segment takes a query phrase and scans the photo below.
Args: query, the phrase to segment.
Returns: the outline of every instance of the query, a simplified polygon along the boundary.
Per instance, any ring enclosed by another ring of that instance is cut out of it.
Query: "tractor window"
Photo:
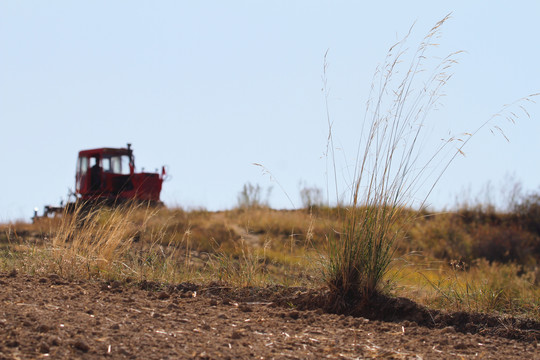
[[[99,166],[99,159],[96,155],[96,157],[91,157],[90,160],[90,166],[91,168],[97,166],[95,165]]]
[[[110,172],[112,171],[111,166],[111,158],[105,157],[102,160],[102,167],[104,172]]]
[[[127,155],[120,155],[118,156],[114,156],[110,157],[110,161],[111,171],[116,174],[130,175],[129,156]]]
[[[86,173],[88,169],[88,158],[86,157],[81,157],[78,159],[77,166],[77,173],[81,175],[87,174]]]

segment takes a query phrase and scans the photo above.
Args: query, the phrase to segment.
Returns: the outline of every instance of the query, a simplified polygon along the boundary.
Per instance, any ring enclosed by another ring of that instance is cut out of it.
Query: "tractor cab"
[[[146,201],[156,203],[160,203],[160,193],[165,172],[163,168],[161,174],[145,172],[136,173],[133,152],[131,144],[127,144],[127,148],[100,148],[80,151],[77,159],[75,192],[80,200],[87,201],[101,200],[113,203],[133,200],[138,201]]]

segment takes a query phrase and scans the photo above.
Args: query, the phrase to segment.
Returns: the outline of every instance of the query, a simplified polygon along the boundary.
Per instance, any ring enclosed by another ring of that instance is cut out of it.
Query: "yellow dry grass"
[[[223,281],[233,286],[261,286],[276,284],[319,288],[323,283],[324,241],[312,240],[334,231],[338,224],[333,211],[314,213],[305,210],[291,211],[279,211],[270,209],[234,210],[224,212],[188,211],[180,209],[126,207],[114,209],[95,209],[85,214],[41,221],[35,224],[13,224],[1,226],[0,249],[0,270],[7,271],[14,269],[29,274],[46,275],[54,273],[70,278],[114,279],[124,281],[158,281],[167,283]],[[429,217],[419,214],[405,245],[400,247],[384,283],[384,290],[398,296],[405,296],[432,307],[445,309],[503,313],[540,318],[540,274],[537,264],[512,261],[501,263],[478,259],[461,263],[448,256],[460,253],[441,253],[433,244],[441,241],[439,237],[451,231],[462,231],[468,236],[456,237],[455,241],[466,241],[469,245],[482,241],[475,237],[474,226],[460,222],[460,215],[450,221],[448,213]],[[497,222],[489,224],[492,234],[504,230],[504,226]],[[249,243],[244,239],[248,234],[259,240]],[[485,222],[484,218],[478,216],[478,221]],[[457,243],[455,249],[463,247]],[[440,226],[441,231],[433,231]]]

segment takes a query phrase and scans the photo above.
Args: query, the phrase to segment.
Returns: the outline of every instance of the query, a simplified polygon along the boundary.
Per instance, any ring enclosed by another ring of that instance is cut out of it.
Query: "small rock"
[[[120,325],[118,323],[114,323],[116,324],[111,325],[110,329],[115,330],[116,330],[120,329]]]
[[[36,330],[41,333],[45,333],[49,331],[50,329],[50,327],[48,325],[44,324],[39,324],[41,325],[37,326]]]
[[[168,292],[162,291],[160,292],[156,295],[158,299],[163,300],[167,299],[171,296],[167,293]]]
[[[119,347],[118,349],[118,353],[122,355],[129,356],[130,356],[129,350],[128,352],[127,349],[123,347]]]
[[[250,308],[249,306],[245,304],[241,304],[240,306],[239,304],[238,310],[242,312],[252,312],[251,306]]]
[[[404,322],[403,320],[403,326],[406,327],[416,327],[419,325],[416,322],[412,321],[405,320]]]
[[[234,330],[231,335],[231,338],[234,339],[239,339],[243,336],[242,332],[238,330]]]
[[[83,339],[76,339],[73,343],[73,347],[83,352],[88,352],[90,348],[86,341]]]
[[[12,348],[17,347],[19,346],[19,342],[16,340],[10,340],[5,343],[6,345],[7,346]]]
[[[451,334],[456,333],[456,331],[454,327],[450,326],[443,328],[441,331],[442,334]]]
[[[299,318],[300,314],[297,310],[292,310],[294,311],[291,311],[288,315],[290,318],[295,320]]]
[[[353,326],[357,327],[361,327],[361,326],[370,322],[370,320],[365,318],[356,318],[354,321]]]
[[[48,344],[44,342],[41,342],[38,347],[39,352],[42,353],[48,353],[50,352],[50,348]]]
[[[52,346],[59,346],[61,342],[59,337],[53,336],[51,336],[48,340],[49,345]]]
[[[180,297],[185,298],[190,298],[195,297],[195,293],[191,291],[186,291],[188,292],[181,293]]]

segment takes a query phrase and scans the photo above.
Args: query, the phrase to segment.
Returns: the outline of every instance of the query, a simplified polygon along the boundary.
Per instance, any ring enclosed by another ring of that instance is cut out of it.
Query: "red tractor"
[[[165,174],[165,168],[163,167],[160,174],[147,172],[136,173],[133,152],[131,144],[127,144],[127,148],[100,148],[80,151],[77,159],[75,195],[77,199],[75,203],[70,203],[63,207],[45,206],[44,217],[61,212],[65,209],[74,208],[74,204],[96,204],[112,206],[132,201],[148,203],[154,205],[162,204],[160,200],[160,194]],[[37,209],[33,217],[37,219]]]

